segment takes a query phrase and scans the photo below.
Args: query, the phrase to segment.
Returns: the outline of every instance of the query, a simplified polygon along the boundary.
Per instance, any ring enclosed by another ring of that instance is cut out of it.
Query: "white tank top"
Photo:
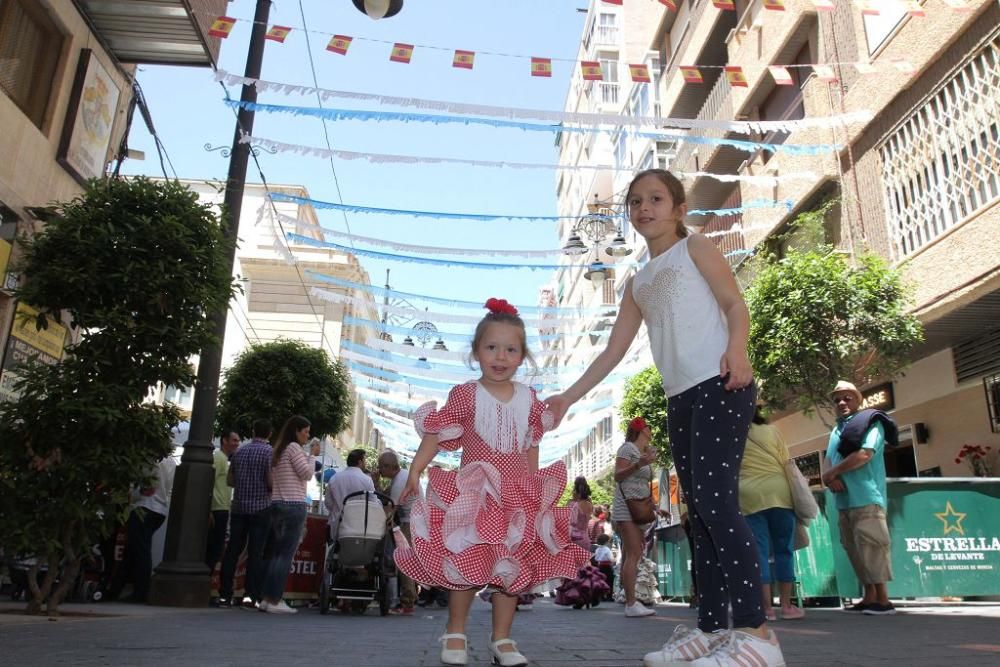
[[[662,377],[665,392],[668,397],[679,394],[704,381],[719,375],[720,361],[728,344],[727,322],[709,285],[691,258],[688,249],[687,236],[665,252],[649,261],[633,278],[632,292],[647,328],[654,362]]]

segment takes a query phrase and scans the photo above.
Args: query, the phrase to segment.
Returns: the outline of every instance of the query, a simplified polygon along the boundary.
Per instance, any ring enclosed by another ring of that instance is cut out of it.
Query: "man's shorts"
[[[877,584],[886,583],[892,580],[892,571],[890,557],[890,538],[885,511],[880,505],[874,504],[840,511],[839,518],[840,540],[851,562],[855,572],[862,584]]]

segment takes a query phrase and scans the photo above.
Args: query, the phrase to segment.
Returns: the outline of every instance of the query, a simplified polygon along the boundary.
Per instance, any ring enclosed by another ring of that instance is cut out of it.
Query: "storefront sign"
[[[863,400],[861,409],[875,409],[887,412],[893,410],[895,407],[893,385],[889,382],[871,388],[863,392]]]
[[[18,376],[17,369],[30,359],[53,366],[62,358],[67,329],[49,318],[47,328],[39,330],[35,324],[38,311],[23,303],[19,303],[16,310],[5,350],[0,378],[0,401],[16,400],[18,393],[12,388]]]

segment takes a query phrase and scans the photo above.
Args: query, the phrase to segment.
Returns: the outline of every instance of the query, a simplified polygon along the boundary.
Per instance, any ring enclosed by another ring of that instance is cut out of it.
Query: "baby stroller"
[[[389,497],[377,492],[360,491],[346,496],[332,543],[329,547],[319,593],[320,614],[326,614],[332,606],[339,605],[354,614],[362,615],[372,601],[378,601],[380,613],[383,617],[388,614],[392,594],[388,583],[396,568],[388,555],[392,539],[388,529],[387,512],[393,510],[393,503]]]

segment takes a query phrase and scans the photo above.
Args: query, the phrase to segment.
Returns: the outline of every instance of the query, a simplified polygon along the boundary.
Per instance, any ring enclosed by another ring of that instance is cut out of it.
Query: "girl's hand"
[[[753,372],[747,355],[744,349],[735,351],[727,349],[720,362],[720,376],[724,378],[728,375],[728,379],[725,385],[725,389],[730,391],[744,388],[752,382],[753,378]]]
[[[546,398],[543,402],[554,418],[553,428],[558,427],[572,403],[566,398],[564,394],[559,394]]]
[[[397,504],[403,504],[409,496],[419,497],[420,492],[419,479],[419,475],[415,475],[409,474],[406,484],[398,499]]]
[[[650,448],[640,454],[639,463],[643,466],[648,465],[652,463],[656,460],[657,456],[657,452],[654,448]]]

